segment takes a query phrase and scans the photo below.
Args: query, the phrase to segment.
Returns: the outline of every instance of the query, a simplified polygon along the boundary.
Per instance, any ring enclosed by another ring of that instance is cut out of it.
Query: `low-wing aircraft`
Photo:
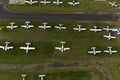
[[[26,75],[24,74],[21,75],[22,79],[23,80],[25,80]]]
[[[108,40],[113,39],[117,38],[116,37],[111,35],[111,33],[108,34],[110,35],[104,35],[102,36],[108,39]]]
[[[27,1],[29,0],[25,0],[25,3],[27,3],[31,5],[34,4],[38,3],[38,1],[31,0]]]
[[[101,51],[97,51],[96,48],[97,47],[91,47],[92,51],[88,51],[88,53],[96,55],[97,53],[101,53]]]
[[[9,42],[5,42],[5,46],[0,46],[0,48],[6,51],[14,48],[12,47],[14,46],[7,46],[11,43]]]
[[[37,76],[41,78],[41,80],[43,80],[43,78],[47,75],[39,75]]]
[[[63,52],[67,50],[70,50],[70,48],[65,48],[64,45],[66,42],[61,41],[60,43],[63,45],[60,47],[55,47],[55,49],[60,51]]]
[[[73,6],[79,5],[81,3],[79,2],[78,2],[74,0],[71,2],[69,2],[67,3]]]
[[[15,28],[19,27],[18,26],[14,26],[14,24],[16,23],[12,22],[11,21],[10,26],[6,26],[6,28],[8,28],[12,30]]]
[[[120,33],[120,28],[116,28],[111,31],[113,31],[117,32],[118,36]]]
[[[113,7],[117,7],[118,5],[117,6],[116,2],[109,2],[109,4]]]
[[[110,28],[110,26],[106,26],[106,27],[102,29],[108,32],[113,30],[114,29]]]
[[[97,26],[93,26],[93,28],[89,30],[94,32],[98,32],[102,31],[102,29],[98,29]]]
[[[27,29],[32,28],[35,26],[33,25],[29,25],[30,23],[30,21],[26,21],[25,24],[27,25],[24,25],[20,26]]]
[[[55,26],[55,28],[60,30],[65,29],[67,28],[62,25],[64,24],[58,24],[58,26]]]
[[[49,4],[52,2],[45,0],[44,1],[40,1],[41,4],[46,4],[44,5]]]
[[[59,5],[64,3],[63,2],[59,0],[55,1],[53,1],[53,4]]]
[[[110,55],[114,53],[117,53],[117,50],[112,50],[112,47],[110,46],[109,45],[108,50],[104,50],[105,53],[109,53]]]
[[[87,28],[82,28],[82,25],[77,25],[77,28],[73,28],[73,30],[76,30],[80,32],[81,31],[85,31],[86,29]]]
[[[30,44],[32,43],[26,43],[27,47],[20,47],[20,49],[26,50],[26,52],[27,54],[29,50],[35,50],[35,47],[30,47]]]
[[[43,21],[43,26],[39,26],[37,27],[41,28],[45,30],[49,28],[51,28],[51,26],[47,26],[48,23],[44,22]]]

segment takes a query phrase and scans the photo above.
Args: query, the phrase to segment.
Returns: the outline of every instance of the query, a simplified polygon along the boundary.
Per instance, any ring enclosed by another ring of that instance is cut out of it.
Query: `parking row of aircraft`
[[[20,47],[19,49],[25,50],[27,54],[30,50],[35,50],[35,47],[30,47],[31,43],[26,43],[26,47]],[[66,42],[61,41],[60,43],[62,44],[61,47],[55,47],[55,49],[60,51],[63,52],[71,49],[69,48],[65,48],[64,45]],[[11,43],[9,42],[5,42],[5,46],[0,46],[0,49],[4,49],[2,50],[7,51],[14,48],[14,46],[7,46]]]
[[[65,2],[58,0],[52,2],[47,0],[40,1],[41,4],[46,4],[44,5],[52,3],[58,5],[63,4]],[[37,1],[33,0],[25,0],[25,3],[27,3],[31,5],[34,4],[38,3],[38,1],[36,0]],[[72,1],[67,3],[70,5],[75,6],[80,4],[80,2],[73,0]]]
[[[96,50],[96,47],[91,47],[91,51],[88,51],[89,54],[94,54],[95,55],[99,53],[101,53],[103,52],[99,50]],[[112,50],[112,47],[110,46],[106,47],[109,49],[103,51],[105,53],[109,53],[110,55],[114,53],[115,53],[119,52],[116,50]]]
[[[117,4],[117,3],[113,1],[114,2],[108,2],[110,6],[111,5],[113,7],[118,7],[116,8],[120,9],[120,4]]]
[[[38,75],[38,77],[42,80],[43,80],[46,75],[44,74],[42,75]],[[26,80],[26,76],[28,76],[26,74],[22,74],[22,76],[21,74],[22,80]]]

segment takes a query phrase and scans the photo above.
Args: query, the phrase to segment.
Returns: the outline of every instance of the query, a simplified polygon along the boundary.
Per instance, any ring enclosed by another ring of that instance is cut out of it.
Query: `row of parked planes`
[[[115,37],[117,36],[113,36],[110,32],[110,31],[117,32],[117,34],[120,34],[120,28],[110,28],[110,26],[107,26],[102,29],[106,31],[110,33],[108,35],[104,35],[102,36],[108,39],[109,40],[117,38]],[[81,32],[82,31],[88,30],[81,25],[77,25],[77,27],[73,28],[73,30]],[[48,23],[45,22],[44,21],[42,26],[37,26],[40,28],[45,30],[50,28],[53,26],[49,26]],[[26,21],[25,24],[26,25],[22,25],[20,26],[27,29],[35,27],[33,26],[35,25],[30,25],[30,21]],[[90,29],[90,31],[95,32],[100,32],[103,30],[97,27],[99,26],[92,26],[94,27]],[[6,28],[8,28],[12,30],[15,28],[17,28],[19,27],[15,25],[15,22],[12,22],[11,21],[10,26],[6,26]],[[56,29],[63,30],[67,29],[63,24],[59,24],[56,26],[54,26]]]
[[[71,49],[70,47],[65,47],[65,43],[67,43],[62,41],[59,43],[61,43],[61,47],[55,47],[55,49],[60,51],[63,52],[64,52]],[[0,46],[0,48],[4,50],[5,51],[7,51],[14,48],[13,46],[7,46],[11,43],[9,42],[5,42],[5,46]],[[30,50],[35,50],[35,47],[30,47],[30,44],[32,43],[26,43],[27,46],[25,47],[20,47],[20,49],[22,49],[26,51],[27,54]],[[91,53],[95,55],[98,53],[101,53],[103,51],[98,51],[97,52],[96,47],[91,47],[91,51],[88,51],[88,53],[90,53],[91,55]],[[117,53],[117,50],[112,50],[112,47],[110,46],[109,45],[108,50],[104,50],[105,53],[114,54],[112,53]]]
[[[40,1],[41,4],[46,4],[44,5],[52,3],[58,5],[65,3],[64,2],[59,0],[51,2],[52,1],[43,0],[45,1]],[[37,1],[33,0],[25,0],[25,3],[27,3],[31,5],[34,4],[38,3],[38,1],[36,0]],[[70,5],[75,6],[80,4],[80,2],[73,0],[72,1],[67,3]]]

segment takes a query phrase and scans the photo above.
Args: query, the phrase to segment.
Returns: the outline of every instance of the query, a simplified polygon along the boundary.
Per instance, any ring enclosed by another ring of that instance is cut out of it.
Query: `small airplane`
[[[59,0],[55,1],[52,3],[58,5],[63,4],[63,2]]]
[[[20,76],[24,79],[21,80],[25,80],[26,75],[24,74],[23,74]]]
[[[107,47],[108,49],[109,50],[104,50],[105,53],[109,53],[110,55],[114,53],[117,53],[117,50],[112,50],[112,47],[111,46]]]
[[[25,0],[25,3],[27,3],[31,5],[34,4],[38,3],[38,1],[28,0],[30,1]]]
[[[101,53],[101,51],[96,51],[96,47],[91,47],[92,51],[88,51],[88,53],[96,55],[97,53]]]
[[[20,49],[26,50],[26,52],[27,54],[29,50],[35,50],[35,47],[30,47],[30,44],[32,43],[26,43],[27,47],[20,47]]]
[[[102,31],[102,29],[98,29],[97,26],[93,26],[93,29],[90,29],[90,31],[98,32]]]
[[[6,51],[14,48],[12,47],[14,46],[7,46],[11,43],[9,42],[5,42],[5,46],[0,46],[0,48]]]
[[[108,32],[113,30],[114,29],[110,28],[110,26],[106,26],[106,27],[102,29]]]
[[[73,28],[73,30],[76,30],[80,32],[81,31],[85,31],[86,29],[87,28],[82,28],[82,25],[77,25],[77,28]]]
[[[62,24],[58,24],[58,26],[55,26],[55,28],[60,30],[65,29],[67,28],[62,26],[64,25]]]
[[[32,28],[35,26],[33,25],[29,25],[30,23],[30,21],[26,21],[25,24],[27,25],[24,25],[20,26],[27,29]]]
[[[12,22],[11,21],[10,26],[6,26],[6,28],[10,28],[12,31],[15,27],[16,28],[19,26],[14,26],[14,24],[16,23]]]
[[[69,2],[67,3],[73,6],[79,5],[80,3],[81,2],[77,2],[74,0],[71,2]]]
[[[44,22],[43,21],[43,26],[39,26],[37,27],[41,28],[45,30],[49,28],[51,28],[51,26],[47,26],[48,23]]]
[[[45,4],[50,4],[52,2],[45,0],[44,1],[40,1],[40,3],[44,4],[47,5]]]
[[[113,39],[117,38],[116,37],[111,35],[111,33],[108,34],[110,35],[104,35],[102,36],[108,39],[108,40]]]
[[[64,44],[67,43],[62,41],[60,43],[63,45],[60,47],[55,47],[55,49],[60,51],[63,52],[67,50],[70,50],[70,48],[64,48]]]
[[[117,32],[118,36],[120,33],[120,28],[116,28],[116,29],[111,30]]]
[[[43,78],[47,75],[39,75],[37,76],[41,78],[41,80],[43,80]]]
[[[118,5],[117,6],[116,2],[109,2],[109,4],[113,7],[117,7]]]

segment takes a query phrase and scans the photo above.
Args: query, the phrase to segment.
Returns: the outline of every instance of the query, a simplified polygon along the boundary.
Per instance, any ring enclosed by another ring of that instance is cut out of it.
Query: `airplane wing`
[[[93,51],[88,51],[88,53],[93,53]]]
[[[39,26],[39,28],[44,28],[44,26]]]
[[[51,28],[51,26],[46,26],[46,28]]]
[[[62,29],[66,29],[66,27],[62,27]]]
[[[9,47],[7,48],[9,49],[13,49],[13,46]]]
[[[29,47],[28,50],[35,50],[35,48],[33,47]]]
[[[61,50],[61,48],[59,47],[54,47],[56,48],[54,49]]]
[[[56,26],[54,27],[60,29],[60,27],[58,26]]]
[[[33,3],[38,3],[38,1],[34,1],[31,3],[35,4]]]
[[[32,25],[27,26],[31,28],[35,26]]]
[[[101,53],[101,51],[96,51],[96,53]]]
[[[6,28],[11,28],[11,26],[6,26]]]
[[[25,1],[25,3],[29,3],[30,5],[30,1]]]
[[[64,48],[64,51],[69,50],[71,49],[69,48]]]
[[[72,2],[68,2],[68,4],[73,5],[73,3]]]
[[[77,3],[73,3],[76,5],[80,4],[80,2],[75,2]]]
[[[26,28],[27,26],[26,25],[22,25],[21,27]]]
[[[73,28],[73,30],[80,30],[77,28]]]
[[[4,46],[0,46],[1,50],[2,49],[6,48]]]
[[[22,49],[26,50],[28,48],[26,47],[20,47],[20,49]]]
[[[105,50],[104,51],[104,52],[109,53],[111,51]]]

